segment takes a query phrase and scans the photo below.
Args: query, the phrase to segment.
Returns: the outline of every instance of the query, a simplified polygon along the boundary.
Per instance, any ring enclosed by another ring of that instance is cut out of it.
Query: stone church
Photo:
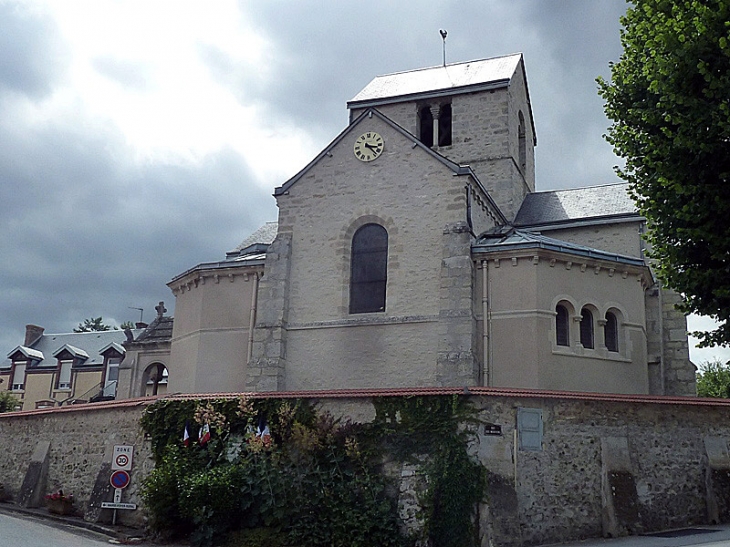
[[[301,171],[274,190],[279,220],[265,225],[219,262],[198,264],[168,283],[176,300],[172,335],[149,346],[142,339],[130,341],[120,371],[120,397],[141,395],[150,363],[169,370],[167,392],[285,391],[407,387],[470,386],[632,394],[695,395],[695,369],[689,358],[685,317],[674,310],[676,295],[660,288],[644,253],[642,235],[646,225],[621,183],[536,193],[534,154],[537,138],[522,54],[377,76],[347,104],[350,124]]]

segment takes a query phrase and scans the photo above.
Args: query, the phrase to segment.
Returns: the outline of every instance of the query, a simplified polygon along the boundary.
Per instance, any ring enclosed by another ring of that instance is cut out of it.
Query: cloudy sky
[[[0,2],[0,331],[0,351],[9,351],[22,342],[25,323],[41,324],[49,332],[68,332],[86,317],[101,316],[110,324],[139,320],[141,307],[146,321],[153,320],[155,303],[163,299],[172,314],[175,301],[166,284],[172,277],[201,262],[218,260],[263,222],[277,218],[272,191],[300,169],[346,126],[346,103],[376,75],[442,64],[441,28],[448,29],[447,62],[459,62],[523,51],[537,129],[537,186],[544,190],[618,182],[612,168],[618,161],[601,137],[608,125],[594,81],[620,56],[619,19],[626,6],[622,0],[481,0],[362,2],[325,1],[73,0]],[[692,356],[697,363],[720,354],[719,349]]]

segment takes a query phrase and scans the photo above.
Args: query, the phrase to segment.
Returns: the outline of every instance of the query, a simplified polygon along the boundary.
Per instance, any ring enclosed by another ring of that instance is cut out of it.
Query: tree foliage
[[[114,327],[104,323],[102,317],[99,317],[86,319],[75,328],[74,327],[74,332],[79,333],[87,332],[106,331],[112,330]]]
[[[712,316],[720,324],[716,330],[698,334],[702,346],[730,343],[730,231],[726,228],[730,213],[730,0],[637,0],[622,19],[621,38],[624,50],[619,61],[611,65],[611,83],[599,78],[599,93],[606,101],[605,110],[612,123],[606,138],[626,163],[619,173],[627,182],[641,212],[649,222],[648,240],[660,279],[683,296],[682,311]]]
[[[701,364],[697,373],[697,388],[698,396],[705,397],[730,398],[730,363],[724,364],[718,360],[708,362]]]
[[[18,405],[19,401],[15,396],[8,391],[0,391],[0,413],[9,412],[14,411],[17,405]]]

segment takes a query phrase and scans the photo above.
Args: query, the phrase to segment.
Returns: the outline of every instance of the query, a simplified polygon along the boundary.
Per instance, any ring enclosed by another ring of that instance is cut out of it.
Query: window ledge
[[[599,361],[605,361],[621,363],[632,363],[632,360],[616,352],[610,352],[606,350],[597,350],[581,348],[563,347],[554,346],[552,350],[552,354],[561,356],[578,358],[581,359],[589,359]]]
[[[382,312],[376,312],[368,314],[358,314],[349,318],[336,320],[305,323],[290,323],[286,329],[291,331],[298,330],[349,327],[398,324],[421,323],[438,321],[438,315],[397,316],[389,316]]]

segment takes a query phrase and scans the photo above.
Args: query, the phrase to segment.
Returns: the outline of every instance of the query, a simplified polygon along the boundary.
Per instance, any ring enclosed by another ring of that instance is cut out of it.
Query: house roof
[[[106,349],[112,343],[121,344],[126,338],[124,331],[120,330],[110,330],[79,333],[44,334],[29,348],[20,345],[10,353],[8,357],[19,350],[27,356],[35,359],[40,358],[39,367],[57,367],[56,355],[65,348],[78,357],[89,356],[83,361],[84,366],[102,366],[104,358],[101,352]],[[0,368],[8,368],[12,365],[8,359],[0,363]],[[142,332],[141,328],[131,331],[136,335]]]
[[[375,78],[348,103],[348,108],[373,106],[387,102],[397,102],[393,99],[399,97],[406,101],[438,95],[452,94],[456,91],[491,89],[508,85],[523,55],[518,53],[506,56],[431,67],[379,76]]]
[[[603,260],[641,267],[645,266],[644,261],[640,258],[608,252],[563,241],[536,233],[522,230],[507,226],[500,226],[486,232],[478,237],[472,245],[472,253],[489,253],[527,249],[541,249],[554,251],[584,258]]]
[[[25,346],[17,346],[9,352],[7,357],[9,358],[17,352],[21,352],[26,358],[30,358],[38,361],[43,360],[44,356],[42,352]]]
[[[99,350],[99,353],[103,355],[109,350],[112,349],[123,355],[124,355],[126,351],[122,344],[117,342],[111,342]]]
[[[74,358],[80,358],[88,361],[89,355],[87,352],[82,349],[67,343],[53,352],[53,357],[56,357],[65,350],[69,352]]]
[[[552,224],[561,224],[578,221],[586,221],[607,218],[627,217],[640,218],[639,211],[628,193],[628,183],[619,183],[599,186],[531,193],[526,196],[516,216],[513,224],[518,227],[536,226]]]

